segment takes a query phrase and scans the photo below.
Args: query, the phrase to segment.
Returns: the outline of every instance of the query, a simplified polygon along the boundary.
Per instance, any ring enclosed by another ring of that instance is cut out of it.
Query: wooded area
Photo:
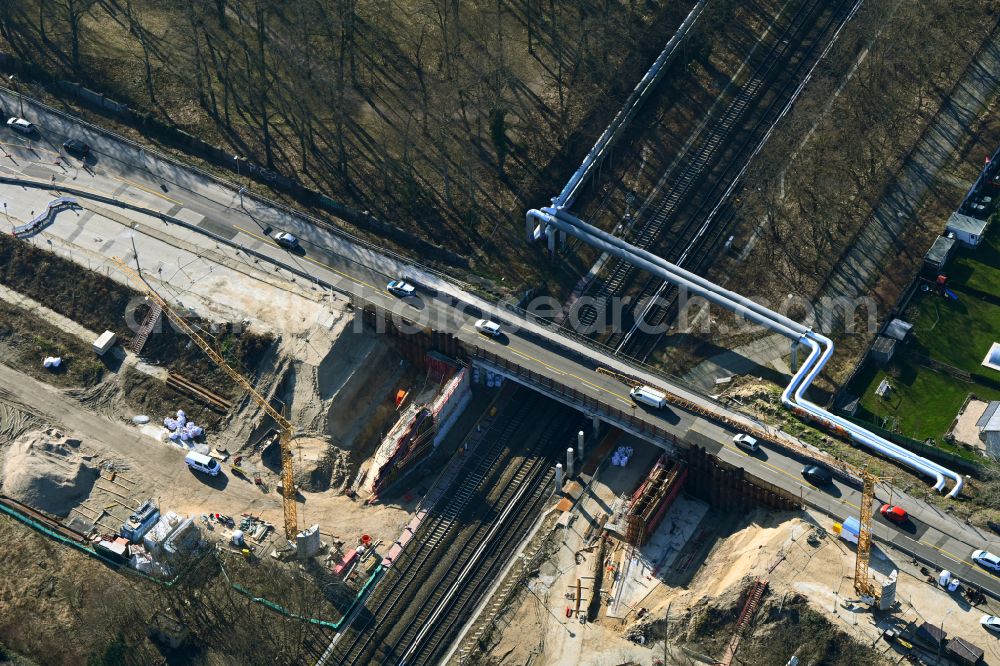
[[[525,267],[534,263],[522,239],[524,210],[554,195],[693,3],[662,0],[507,0],[464,2],[456,0],[299,0],[290,3],[277,0],[28,0],[0,4],[0,49],[57,77],[76,81],[250,159],[472,259],[476,274],[526,280]]]
[[[935,0],[918,4],[868,3],[854,20],[852,39],[844,39],[850,47],[832,52],[822,77],[796,106],[795,113],[778,129],[750,172],[738,207],[746,242],[755,229],[760,239],[740,269],[740,282],[755,285],[755,294],[777,303],[789,290],[810,300],[824,293],[831,271],[852,246],[861,227],[867,223],[917,141],[951,95],[973,58],[997,27],[995,4],[984,0]],[[910,219],[907,224],[943,230],[945,219]],[[945,150],[940,163],[946,166],[950,157]],[[859,283],[862,293],[874,284]],[[972,138],[972,127],[959,131]],[[920,257],[925,247],[912,249]],[[725,270],[735,270],[735,265],[727,264]],[[903,242],[897,238],[896,252]]]

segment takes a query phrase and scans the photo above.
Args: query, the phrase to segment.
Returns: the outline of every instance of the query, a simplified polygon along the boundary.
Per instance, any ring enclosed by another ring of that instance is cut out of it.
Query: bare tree
[[[61,12],[69,28],[71,51],[71,64],[74,70],[80,70],[80,38],[81,22],[83,18],[90,10],[96,0],[56,0],[56,5]],[[40,6],[40,12],[42,7],[43,2]],[[40,20],[43,15],[40,13]]]

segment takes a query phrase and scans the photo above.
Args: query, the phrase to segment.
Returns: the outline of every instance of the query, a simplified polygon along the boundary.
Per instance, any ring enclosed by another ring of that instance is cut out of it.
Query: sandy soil
[[[118,485],[98,481],[98,485],[118,494],[91,494],[87,503],[92,511],[99,511],[115,503],[122,505],[109,510],[116,520],[105,519],[105,527],[110,529],[126,506],[135,504],[151,497],[156,498],[163,509],[191,516],[214,512],[237,516],[244,512],[258,514],[280,527],[283,521],[280,496],[271,484],[265,493],[252,483],[232,475],[226,463],[220,476],[213,478],[194,473],[183,464],[185,449],[158,441],[142,433],[138,427],[96,414],[62,392],[0,365],[0,385],[9,386],[9,394],[0,397],[0,402],[9,405],[0,415],[23,413],[16,406],[24,406],[32,422],[55,426],[62,432],[81,441],[81,448],[94,456],[94,464],[100,466],[112,465],[119,472]],[[364,508],[341,495],[302,492],[304,500],[299,509],[300,527],[319,522],[322,533],[347,538],[364,532],[391,542],[407,520],[409,507],[392,505]],[[8,451],[11,442],[0,440],[0,451]]]
[[[982,415],[989,403],[971,398],[966,404],[963,411],[959,415],[951,433],[957,441],[974,447],[981,450],[985,450],[985,444],[979,437],[980,431],[975,424]]]
[[[732,602],[746,583],[759,575],[769,578],[771,599],[798,594],[807,597],[809,606],[829,619],[835,627],[862,642],[883,649],[888,646],[878,640],[887,622],[874,623],[871,613],[847,601],[857,599],[853,589],[854,546],[832,536],[832,521],[811,513],[767,513],[762,511],[749,515],[732,533],[719,539],[692,580],[683,587],[660,584],[639,604],[650,612],[646,620],[636,620],[634,614],[624,622],[608,619],[585,625],[565,618],[564,607],[569,604],[563,594],[589,566],[593,554],[577,550],[587,520],[577,522],[566,532],[564,545],[542,566],[522,604],[490,655],[503,664],[522,664],[533,655],[535,664],[619,664],[631,659],[644,665],[663,655],[663,641],[641,646],[627,641],[624,636],[633,628],[643,627],[652,618],[662,619],[668,611],[674,622],[680,622],[707,600]],[[897,597],[901,604],[894,617],[903,621],[943,623],[949,634],[963,637],[986,650],[986,663],[1000,664],[1000,646],[978,623],[981,615],[1000,613],[1000,603],[973,608],[962,598],[930,583],[909,560],[874,548],[870,567],[882,576],[898,568]],[[830,532],[813,547],[806,538],[818,526]],[[723,646],[727,637],[716,637]]]
[[[3,457],[2,480],[0,487],[4,494],[26,504],[55,515],[65,516],[90,493],[99,475],[92,456],[80,450],[80,441],[71,439],[54,429],[48,429],[41,431],[30,431],[7,447]]]

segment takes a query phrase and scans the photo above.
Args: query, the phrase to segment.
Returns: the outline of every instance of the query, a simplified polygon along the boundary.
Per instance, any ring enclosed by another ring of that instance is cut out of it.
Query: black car
[[[87,144],[77,139],[70,139],[62,144],[65,151],[70,154],[85,157],[90,153],[90,146]]]
[[[833,477],[830,471],[823,467],[816,465],[808,465],[803,468],[802,473],[806,480],[812,484],[818,486],[828,485],[833,482]]]

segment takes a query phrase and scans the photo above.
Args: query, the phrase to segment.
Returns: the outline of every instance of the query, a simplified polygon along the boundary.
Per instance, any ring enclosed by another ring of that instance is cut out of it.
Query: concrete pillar
[[[561,492],[563,483],[563,468],[561,463],[557,463],[555,469],[555,493]]]
[[[566,474],[568,478],[572,478],[574,475],[574,448],[568,447],[566,450]]]
[[[797,357],[798,355],[798,348],[799,344],[798,341],[792,341],[791,346],[791,370],[794,374],[798,369]]]
[[[534,233],[535,223],[533,219],[526,216],[525,221],[525,225],[526,241],[530,244],[534,239]]]
[[[599,433],[600,427],[600,418],[596,415],[592,417],[592,436],[596,439]]]
[[[556,241],[557,233],[555,227],[549,227],[547,235],[548,250],[551,256],[555,254],[556,246]]]
[[[318,523],[303,531],[296,535],[296,553],[298,558],[302,560],[310,558],[317,554],[321,547],[319,528]]]
[[[582,464],[584,457],[585,435],[583,430],[578,431],[577,444],[577,456],[581,463]]]

